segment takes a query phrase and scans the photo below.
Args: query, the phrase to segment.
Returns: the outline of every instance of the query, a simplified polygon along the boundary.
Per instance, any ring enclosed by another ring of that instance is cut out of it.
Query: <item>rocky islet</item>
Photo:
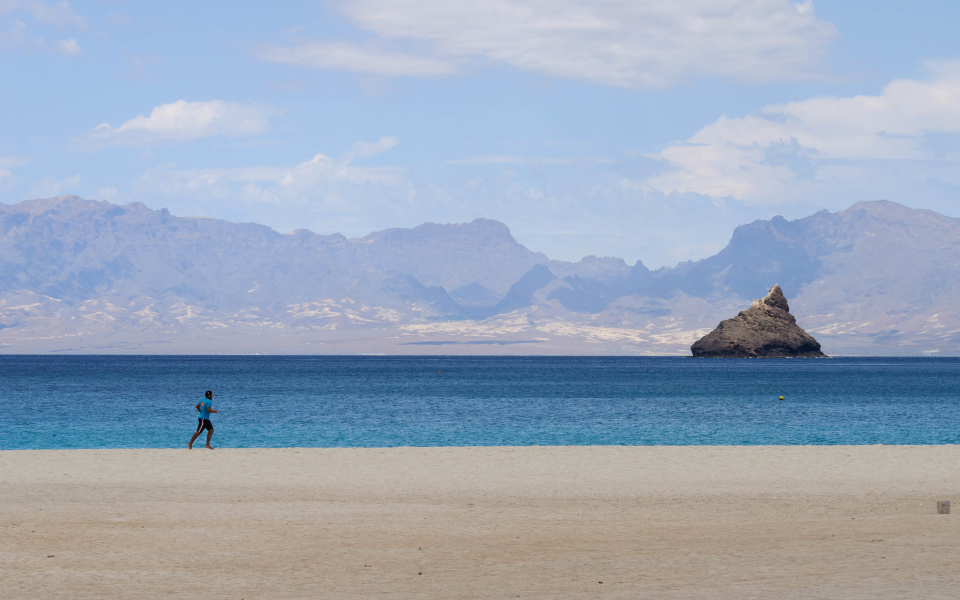
[[[827,356],[821,351],[820,343],[796,324],[796,319],[789,311],[789,305],[779,285],[774,285],[768,294],[760,300],[755,300],[750,308],[734,317],[723,321],[711,332],[693,344],[691,350],[694,357],[722,357],[739,358],[762,357],[793,357],[822,358]]]

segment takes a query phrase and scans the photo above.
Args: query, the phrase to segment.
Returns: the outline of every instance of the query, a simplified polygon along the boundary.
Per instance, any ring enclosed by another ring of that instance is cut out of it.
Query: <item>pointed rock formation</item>
[[[775,285],[764,299],[755,300],[750,308],[739,313],[736,317],[722,321],[716,329],[693,344],[691,348],[694,357],[826,357],[817,341],[796,324],[796,319],[789,312],[789,305],[779,285]]]

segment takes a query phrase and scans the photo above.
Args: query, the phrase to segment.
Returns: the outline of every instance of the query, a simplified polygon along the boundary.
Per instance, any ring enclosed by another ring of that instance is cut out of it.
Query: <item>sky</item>
[[[586,255],[616,256],[654,268],[707,257],[725,246],[735,226],[780,214],[793,220],[820,210],[840,211],[859,201],[886,199],[960,218],[960,35],[960,2],[732,0],[475,0],[469,3],[429,0],[292,1],[281,3],[0,0],[0,203],[71,194],[119,204],[138,202],[179,215],[262,223],[282,232],[303,229],[355,237],[386,228],[490,218],[506,223],[520,243],[556,259],[577,260]]]

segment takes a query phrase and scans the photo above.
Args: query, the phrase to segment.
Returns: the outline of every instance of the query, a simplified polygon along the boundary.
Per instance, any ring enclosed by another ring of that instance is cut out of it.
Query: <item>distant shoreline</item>
[[[719,449],[757,448],[778,449],[810,448],[960,448],[960,444],[945,443],[937,444],[743,444],[663,444],[659,445],[587,444],[582,445],[570,444],[546,445],[542,444],[520,445],[441,445],[419,446],[404,445],[392,446],[286,446],[282,447],[262,446],[246,446],[242,447],[218,446],[214,443],[216,450],[257,452],[262,451],[348,451],[459,450],[486,449],[509,450],[540,449],[607,449],[612,448],[635,449]],[[144,447],[30,448],[0,449],[0,454],[9,453],[48,453],[65,452],[69,453],[102,452],[110,453],[139,452],[173,452],[184,451],[197,452],[203,449],[198,445],[192,451],[184,447]]]

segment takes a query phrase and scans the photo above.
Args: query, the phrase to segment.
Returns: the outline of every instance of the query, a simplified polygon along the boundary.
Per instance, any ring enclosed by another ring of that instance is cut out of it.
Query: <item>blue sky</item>
[[[264,3],[0,0],[0,203],[66,194],[119,203],[137,201],[178,214],[261,222],[283,232],[299,228],[356,236],[387,227],[493,218],[508,224],[520,242],[556,258],[575,260],[587,254],[618,256],[654,267],[707,256],[722,248],[736,225],[777,214],[796,219],[820,209],[840,210],[860,200],[887,199],[960,217],[960,42],[954,32],[960,5],[949,2],[733,0],[648,1],[506,0],[457,3],[423,0]]]

